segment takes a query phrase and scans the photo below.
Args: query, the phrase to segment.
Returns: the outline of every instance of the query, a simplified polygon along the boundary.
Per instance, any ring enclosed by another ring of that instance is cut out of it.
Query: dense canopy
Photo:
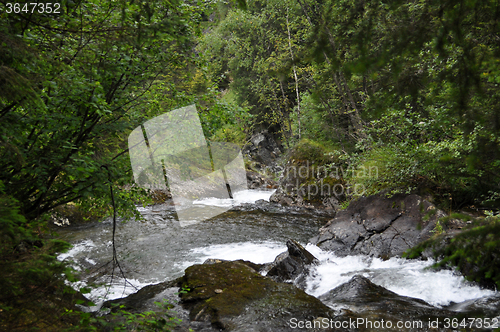
[[[26,279],[42,285],[55,274],[60,275],[66,268],[55,261],[53,253],[65,246],[56,241],[48,245],[46,226],[51,215],[70,205],[83,210],[86,218],[110,215],[115,208],[122,217],[139,216],[134,204],[148,201],[148,192],[134,185],[127,148],[127,137],[132,130],[149,119],[176,108],[196,103],[207,140],[235,142],[243,147],[253,133],[268,131],[287,152],[305,140],[323,148],[326,154],[351,167],[377,167],[376,176],[349,175],[345,181],[364,185],[366,194],[415,192],[432,196],[439,206],[449,212],[462,209],[495,210],[500,206],[500,3],[495,0],[407,0],[385,1],[341,0],[192,1],[188,0],[124,1],[83,0],[61,1],[58,14],[44,7],[14,6],[6,0],[0,0],[0,232],[1,280],[0,311],[11,325],[17,320],[16,306],[27,305],[12,299],[29,291]],[[28,243],[28,253],[20,252],[20,243]],[[28,318],[22,324],[38,324],[35,318]],[[497,253],[498,242],[488,244]]]

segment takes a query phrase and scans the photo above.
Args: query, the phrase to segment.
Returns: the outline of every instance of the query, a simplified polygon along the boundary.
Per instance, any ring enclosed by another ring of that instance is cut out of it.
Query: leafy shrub
[[[440,205],[446,208],[460,208],[466,205],[483,204],[489,201],[493,203],[497,198],[498,190],[495,186],[499,179],[494,172],[488,172],[470,164],[470,156],[477,144],[473,135],[465,139],[463,132],[454,128],[447,137],[438,137],[434,139],[422,138],[416,138],[411,135],[418,135],[418,128],[424,132],[437,130],[420,123],[414,124],[406,124],[407,136],[405,140],[389,143],[373,142],[373,139],[360,144],[363,151],[358,155],[352,158],[352,162],[360,169],[369,169],[376,168],[378,172],[371,172],[374,176],[367,175],[363,172],[353,172],[349,182],[364,184],[367,194],[374,194],[383,190],[387,190],[392,193],[408,193],[417,191],[432,195]],[[372,132],[380,136],[385,132],[380,128]],[[429,136],[435,137],[436,133]]]
[[[40,237],[39,232],[44,220],[38,221],[33,220],[28,224],[26,220],[19,212],[17,201],[11,197],[3,194],[1,181],[0,184],[0,318],[2,330],[15,331],[25,331],[31,329],[50,331],[56,330],[74,322],[74,317],[68,317],[64,320],[60,319],[67,308],[72,308],[79,294],[64,283],[64,279],[74,280],[70,268],[65,264],[56,260],[56,253],[67,249],[69,244],[59,240],[47,240]]]
[[[432,249],[435,258],[439,260],[433,267],[455,267],[470,280],[478,282],[482,285],[489,288],[500,288],[500,244],[500,216],[494,217],[491,216],[478,221],[469,229],[462,232],[449,240],[449,243],[443,245],[444,235],[435,237],[413,248],[406,253],[406,257],[413,258],[418,257],[423,250]]]
[[[245,144],[246,140],[246,134],[241,126],[235,125],[227,125],[222,128],[218,129],[215,133],[211,138],[212,141],[219,142],[228,142],[238,144],[241,148]]]
[[[322,165],[331,161],[327,155],[327,151],[325,147],[321,144],[317,142],[307,139],[301,139],[298,143],[292,150],[289,158],[293,160],[308,161],[313,164]]]
[[[170,331],[182,321],[170,312],[171,306],[166,299],[162,302],[154,302],[158,307],[158,311],[150,311],[135,313],[126,310],[124,305],[115,304],[111,311],[108,315],[98,316],[91,312],[76,312],[72,310],[68,310],[66,314],[69,316],[75,316],[80,317],[79,324],[76,324],[73,328],[69,328],[68,331],[100,331],[104,329],[111,331]]]

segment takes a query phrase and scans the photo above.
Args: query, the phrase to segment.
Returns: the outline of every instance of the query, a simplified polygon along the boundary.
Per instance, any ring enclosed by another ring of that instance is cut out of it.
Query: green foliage
[[[237,144],[241,147],[246,143],[246,139],[247,135],[242,129],[243,128],[238,126],[232,125],[227,125],[222,128],[216,131],[214,135],[211,138],[212,141],[221,142],[229,142]]]
[[[443,237],[437,237],[423,243],[407,252],[406,256],[410,258],[418,257],[423,250],[432,248],[435,258],[440,260],[433,266],[438,267],[457,267],[468,279],[479,283],[490,288],[496,288],[500,287],[500,255],[498,249],[500,246],[500,217],[496,216],[490,216],[480,220],[476,220],[472,227],[462,232],[455,236],[446,244],[442,245]],[[436,232],[438,236],[440,232]]]
[[[128,133],[147,118],[155,115],[148,102],[146,91],[157,82],[161,74],[177,71],[193,61],[191,50],[200,18],[199,8],[180,1],[160,1],[133,3],[122,1],[109,1],[90,0],[64,3],[59,16],[41,14],[36,11],[28,17],[21,13],[1,14],[0,33],[4,42],[0,46],[0,68],[8,74],[2,82],[0,98],[0,179],[4,182],[7,192],[20,202],[22,214],[30,221],[60,205],[74,201],[99,207],[110,204],[109,182],[121,188],[130,183],[131,176],[130,163],[125,151]],[[132,202],[127,198],[130,194],[120,190],[116,197],[121,214],[134,211]]]
[[[246,11],[233,8],[219,8],[218,12],[224,12],[219,23],[202,38],[199,49],[209,60],[208,73],[220,90],[230,89],[235,96],[237,103],[245,107],[255,116],[254,123],[257,128],[269,128],[275,132],[280,132],[286,141],[291,135],[290,115],[298,104],[292,67],[294,67],[300,77],[307,75],[307,64],[291,63],[292,54],[300,54],[304,45],[304,37],[308,32],[306,22],[297,3],[293,1],[273,1],[263,2],[249,2]],[[305,82],[299,80],[299,91],[303,89]]]
[[[344,200],[346,201],[342,201],[340,204],[340,209],[342,210],[346,210],[348,207],[350,203],[350,201],[348,200]]]
[[[2,252],[8,248],[17,245],[21,239],[27,238],[29,234],[26,229],[26,221],[24,217],[19,214],[19,207],[16,200],[4,194],[4,186],[2,181],[0,181],[0,233],[2,237],[0,243]]]
[[[19,212],[19,204],[15,199],[4,194],[2,182],[0,181],[0,317],[2,329],[10,331],[24,331],[34,328],[41,330],[53,330],[70,323],[72,319],[65,321],[59,320],[67,308],[72,308],[74,301],[78,297],[78,293],[64,283],[65,279],[74,280],[71,269],[63,263],[56,260],[56,253],[63,252],[69,248],[69,244],[59,240],[43,240],[38,234],[43,224],[43,221],[27,221]],[[46,315],[49,310],[52,315]]]
[[[340,72],[345,74],[361,113],[368,122],[364,129],[366,137],[358,141],[359,155],[352,158],[362,166],[376,165],[380,170],[378,179],[354,179],[365,182],[371,193],[387,188],[399,192],[408,192],[424,186],[443,201],[447,194],[452,194],[454,208],[469,204],[485,204],[498,205],[500,173],[498,161],[500,150],[498,136],[500,122],[498,109],[500,90],[496,84],[498,70],[492,70],[492,63],[500,63],[499,46],[489,37],[499,28],[494,15],[499,5],[493,1],[478,1],[446,2],[438,0],[415,1],[398,1],[388,4],[374,1],[360,7],[357,1],[326,1],[321,6],[300,0],[306,10],[311,5],[310,14],[317,21],[316,53],[323,55],[316,61],[324,63],[324,73]]]
[[[306,0],[280,2],[249,3],[247,12],[225,7],[217,25],[203,37],[200,49],[211,60],[207,72],[221,89],[230,89],[238,102],[245,105],[255,114],[256,129],[263,125],[283,134],[286,146],[293,146],[293,133],[297,134],[300,128],[303,137],[328,144],[335,144],[351,154],[350,164],[359,168],[378,167],[378,177],[353,178],[352,182],[365,184],[370,194],[386,189],[393,192],[409,192],[423,190],[437,197],[442,204],[449,204],[449,194],[454,208],[473,204],[498,205],[500,198],[500,182],[499,99],[498,79],[499,47],[490,37],[498,27],[493,14],[498,8],[493,0],[446,3],[439,0],[413,1],[397,1],[390,4],[374,2],[361,6],[355,0],[314,2]],[[300,101],[295,95],[293,73],[296,68],[299,79]]]
[[[172,331],[182,321],[170,312],[172,306],[165,300],[162,302],[154,302],[158,308],[154,311],[150,311],[135,313],[125,310],[125,306],[116,304],[114,306],[109,314],[101,316],[96,316],[95,313],[87,312],[76,312],[72,310],[67,310],[66,315],[71,316],[76,316],[80,318],[79,323],[72,328],[67,329],[67,331],[100,331],[104,329],[111,331]]]
[[[430,232],[432,232],[437,235],[440,235],[444,233],[444,230],[442,226],[440,221],[437,221],[435,228]]]
[[[288,0],[212,2],[156,1],[142,2],[88,0],[62,3],[61,15],[0,13],[0,180],[7,194],[0,197],[0,225],[3,255],[8,276],[19,267],[32,273],[18,279],[46,280],[47,271],[64,271],[51,257],[59,244],[36,246],[45,214],[70,202],[93,215],[103,216],[110,213],[110,189],[112,185],[119,214],[138,217],[132,204],[143,201],[145,191],[131,185],[132,175],[126,150],[128,133],[141,123],[168,110],[196,103],[205,135],[210,141],[229,141],[242,145],[250,132],[265,129],[280,134],[293,159],[332,167],[349,166],[348,181],[353,185],[363,185],[368,195],[382,191],[432,194],[443,207],[454,209],[473,204],[495,209],[500,205],[500,48],[498,42],[498,0],[360,2],[356,0]],[[470,235],[483,240],[482,257],[471,250],[476,240],[459,238],[446,257],[459,266],[468,259],[475,264],[497,261],[493,253],[498,244],[479,229]],[[497,283],[496,272],[480,272]],[[13,281],[9,290],[27,290]],[[446,220],[441,220],[437,232],[446,226]],[[25,260],[20,248],[27,249]]]
[[[131,130],[148,119],[168,110],[154,100],[153,87],[163,86],[163,92],[178,104],[187,99],[167,94],[166,88],[192,73],[196,63],[193,51],[195,38],[200,32],[202,5],[186,3],[182,0],[141,2],[86,0],[82,1],[62,1],[60,14],[41,13],[37,10],[29,14],[0,12],[0,181],[2,187],[0,195],[0,311],[2,328],[10,331],[34,329],[53,331],[74,323],[74,315],[60,319],[65,310],[75,310],[74,303],[79,294],[64,284],[64,280],[75,280],[68,267],[56,259],[56,254],[68,248],[67,243],[48,239],[47,223],[48,213],[71,202],[78,208],[92,215],[103,216],[111,213],[111,187],[119,215],[140,217],[133,204],[143,200],[145,191],[131,185],[131,169],[127,151],[127,137]],[[205,87],[194,78],[188,80],[186,91],[201,91]],[[164,323],[158,320],[156,328]]]
[[[308,161],[312,164],[321,165],[331,161],[327,154],[326,148],[321,144],[317,142],[307,139],[301,139],[297,144],[292,150],[290,154],[290,159],[300,161]]]
[[[500,141],[498,137],[500,130],[500,91],[498,87],[500,55],[498,44],[491,38],[499,28],[495,15],[499,6],[492,0],[449,2],[439,0],[380,2],[361,4],[355,0],[315,2],[308,0],[249,3],[246,11],[220,5],[217,11],[219,20],[203,38],[199,48],[210,61],[206,72],[221,90],[229,89],[237,101],[255,114],[255,128],[266,127],[281,133],[287,147],[294,146],[294,137],[300,130],[302,137],[340,147],[350,155],[349,164],[359,168],[378,167],[378,177],[355,177],[350,181],[364,184],[370,194],[384,190],[409,193],[417,190],[432,194],[444,205],[451,203],[454,208],[475,204],[498,206],[500,199]],[[294,72],[298,75],[299,99],[294,92]]]
[[[320,104],[309,92],[301,93],[301,112],[300,116],[301,122],[301,137],[310,139],[314,141],[320,142],[326,145],[331,145],[339,142],[339,137],[336,133],[336,122],[335,124],[336,117],[331,115],[331,110]],[[292,122],[292,132],[298,132],[298,118],[297,113],[293,113],[289,116]]]
[[[212,83],[204,72],[206,69],[206,62],[202,59],[198,59],[196,68],[193,68],[186,72],[179,72],[176,78],[171,75],[165,75],[161,76],[159,82],[147,92],[145,98],[149,100],[149,113],[152,117],[163,113],[167,110],[171,110],[193,104],[197,107],[205,137],[214,141],[227,141],[240,144],[243,144],[248,133],[252,128],[252,116],[245,107],[240,107],[233,98],[218,92],[217,85]],[[182,78],[181,82],[174,85],[167,82],[171,79],[178,80]]]
[[[479,143],[477,139],[478,135],[473,133],[467,138],[462,130],[455,126],[445,129],[438,118],[439,114],[432,120],[417,117],[413,122],[411,117],[405,116],[400,112],[392,112],[378,120],[372,122],[373,127],[366,132],[370,134],[370,140],[361,145],[365,151],[357,155],[352,162],[360,168],[374,168],[378,171],[371,176],[356,177],[354,172],[351,182],[362,183],[367,189],[367,193],[371,194],[388,189],[393,193],[401,192],[422,191],[430,193],[445,207],[452,203],[455,209],[468,204],[484,204],[491,199],[492,193],[497,192],[496,177],[494,173],[478,169],[469,165],[470,157],[474,149]],[[413,112],[406,112],[411,116]],[[398,137],[396,141],[391,138]]]

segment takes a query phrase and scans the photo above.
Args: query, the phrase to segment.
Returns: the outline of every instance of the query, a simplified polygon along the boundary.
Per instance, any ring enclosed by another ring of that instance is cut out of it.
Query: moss
[[[438,209],[432,208],[434,209],[429,209],[427,213],[422,217],[422,221],[428,221],[432,216],[436,214],[437,210]]]
[[[323,165],[333,161],[330,157],[326,155],[327,151],[325,147],[321,144],[308,139],[301,139],[298,143],[292,150],[290,155],[290,159],[294,160],[303,161],[308,161],[312,164],[319,165]]]
[[[318,317],[320,315],[327,316],[331,314],[330,310],[317,299],[290,284],[278,283],[261,275],[244,263],[236,261],[227,261],[214,264],[195,265],[186,269],[182,284],[182,287],[191,289],[188,292],[181,294],[181,299],[190,310],[190,320],[210,320],[214,326],[225,329],[232,318],[243,314],[247,315],[251,312],[257,322],[259,314],[282,313],[289,315]]]
[[[469,280],[478,282],[485,287],[494,289],[500,287],[500,218],[495,218],[482,218],[476,221],[467,229],[452,238],[447,240],[446,235],[436,236],[418,245],[405,253],[405,257],[414,258],[420,256],[423,251],[432,248],[434,257],[439,260],[434,267],[457,267],[460,272]]]
[[[287,166],[284,172],[284,179],[281,185],[287,193],[291,192],[301,196],[306,203],[321,204],[325,197],[337,196],[338,199],[345,193],[345,182],[341,177],[346,170],[337,164],[338,160],[334,157],[328,154],[328,150],[321,144],[307,139],[302,139],[291,151],[289,156]]]
[[[190,291],[180,296],[184,302],[194,302],[202,300],[206,300],[194,313],[193,320],[198,312],[203,309],[213,315],[235,315],[239,314],[247,302],[262,296],[269,287],[271,281],[265,278],[249,267],[241,263],[235,262],[221,262],[221,263],[206,265],[195,265],[186,269],[182,287],[191,289]]]
[[[468,215],[461,213],[453,213],[445,217],[443,217],[439,219],[442,224],[444,225],[448,225],[452,220],[457,219],[465,222],[473,220],[472,219],[472,217]]]

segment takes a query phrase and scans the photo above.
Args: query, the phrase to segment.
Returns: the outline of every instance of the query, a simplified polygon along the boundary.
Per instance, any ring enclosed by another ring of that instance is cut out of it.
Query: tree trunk
[[[293,71],[295,83],[295,87],[297,100],[297,110],[298,132],[298,137],[300,140],[301,136],[301,125],[300,116],[301,118],[300,109],[300,98],[298,81],[295,64],[293,64]],[[292,63],[294,62],[294,58],[292,49],[291,40],[291,36],[289,24],[289,10],[287,6],[287,13],[286,18],[288,37],[288,41],[290,52]]]

